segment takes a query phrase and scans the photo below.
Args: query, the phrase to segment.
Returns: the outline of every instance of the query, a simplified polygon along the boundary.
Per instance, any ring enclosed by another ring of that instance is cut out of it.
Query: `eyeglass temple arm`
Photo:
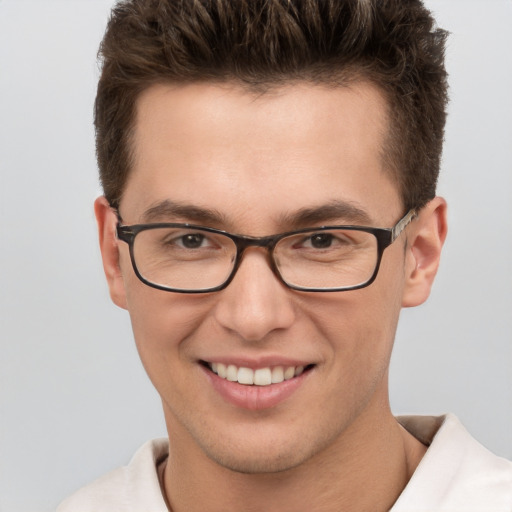
[[[392,228],[391,237],[392,242],[396,240],[401,233],[412,220],[417,217],[417,213],[415,209],[411,209],[403,218],[398,221],[396,225]]]

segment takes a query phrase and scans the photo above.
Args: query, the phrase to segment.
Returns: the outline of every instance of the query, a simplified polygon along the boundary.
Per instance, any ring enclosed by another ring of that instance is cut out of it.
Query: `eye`
[[[195,249],[200,247],[204,245],[205,240],[205,236],[201,234],[197,233],[191,233],[182,236],[177,239],[177,243],[187,249]]]
[[[347,247],[355,243],[347,237],[344,232],[339,231],[333,232],[326,232],[321,232],[313,233],[303,238],[296,247],[299,248],[314,250],[319,250],[334,249],[339,250]]]
[[[152,230],[154,233],[148,233],[148,241],[150,234],[154,235],[153,241],[154,247],[164,251],[184,251],[195,252],[214,249],[219,247],[219,241],[216,236],[210,234],[197,231],[191,231],[180,229],[169,229],[165,228],[161,230]]]
[[[309,242],[312,248],[319,249],[329,248],[332,244],[334,238],[332,234],[328,233],[317,233],[309,236]]]

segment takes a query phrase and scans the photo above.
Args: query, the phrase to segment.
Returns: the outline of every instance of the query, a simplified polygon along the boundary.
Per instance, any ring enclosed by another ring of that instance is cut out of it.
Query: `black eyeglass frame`
[[[281,282],[290,289],[307,292],[334,292],[355,290],[366,287],[373,283],[377,276],[380,266],[384,250],[393,243],[407,226],[417,215],[416,210],[411,209],[391,228],[380,228],[350,225],[339,225],[308,228],[262,237],[254,237],[234,234],[214,228],[186,223],[160,223],[123,225],[119,221],[116,227],[117,238],[128,244],[131,262],[134,271],[139,280],[148,286],[157,289],[170,292],[193,294],[200,293],[209,293],[222,290],[228,286],[233,279],[242,261],[245,250],[250,247],[262,247],[267,249],[269,254],[269,264],[272,271]],[[137,268],[134,252],[134,241],[139,232],[159,228],[178,228],[195,229],[206,232],[223,235],[231,239],[236,247],[236,256],[232,271],[224,282],[218,286],[205,289],[189,290],[173,288],[153,283],[144,278]],[[335,229],[341,229],[351,231],[361,231],[370,233],[377,238],[377,260],[373,274],[367,281],[350,287],[326,288],[316,288],[302,287],[288,283],[282,276],[277,267],[273,255],[274,249],[278,242],[284,238],[298,234],[309,232],[320,232]]]

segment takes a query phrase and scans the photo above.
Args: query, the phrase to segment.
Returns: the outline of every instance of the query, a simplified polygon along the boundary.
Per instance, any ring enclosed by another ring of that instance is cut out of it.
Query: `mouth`
[[[233,364],[227,364],[203,361],[201,363],[209,370],[222,379],[248,386],[269,386],[273,384],[278,384],[296,378],[309,371],[314,367],[314,363],[304,366],[283,366],[279,365],[270,367],[265,367],[254,369],[241,366],[239,367]]]

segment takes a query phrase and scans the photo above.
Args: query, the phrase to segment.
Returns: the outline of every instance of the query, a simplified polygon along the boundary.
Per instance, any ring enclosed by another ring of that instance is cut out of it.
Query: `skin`
[[[309,293],[288,290],[271,271],[264,248],[249,249],[232,283],[221,292],[193,295],[170,293],[150,288],[138,280],[131,267],[127,245],[115,239],[116,216],[102,197],[95,204],[105,271],[114,303],[130,312],[136,343],[144,366],[161,397],[172,449],[163,476],[163,489],[174,512],[241,510],[293,511],[306,509],[318,511],[385,511],[392,506],[425,452],[425,447],[399,426],[391,414],[388,397],[388,367],[400,309],[421,304],[429,295],[446,232],[446,205],[439,197],[430,202],[384,254],[379,274],[372,286],[351,292]],[[134,141],[135,159],[119,209],[125,225],[144,222],[148,210],[165,199],[222,214],[207,225],[246,235],[263,236],[310,225],[362,223],[341,215],[296,226],[296,213],[303,208],[316,208],[340,200],[363,210],[369,226],[392,227],[404,213],[399,191],[383,167],[382,146],[387,127],[385,99],[374,86],[362,83],[336,89],[298,83],[257,95],[230,84],[158,85],[147,90],[139,97]],[[276,406],[261,411],[238,407],[223,399],[212,387],[199,361],[260,360],[287,358],[315,365],[294,393]],[[201,223],[199,218],[166,213],[152,220]]]

